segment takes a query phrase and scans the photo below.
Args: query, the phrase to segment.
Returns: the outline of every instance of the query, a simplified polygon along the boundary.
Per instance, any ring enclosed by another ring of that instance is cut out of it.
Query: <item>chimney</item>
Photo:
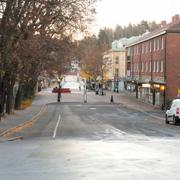
[[[177,14],[172,17],[172,22],[176,22],[176,21],[180,20],[180,18],[179,14]]]
[[[166,21],[161,21],[161,27],[167,26],[166,25]]]
[[[175,21],[178,21],[180,18],[179,14],[176,14],[174,17]]]

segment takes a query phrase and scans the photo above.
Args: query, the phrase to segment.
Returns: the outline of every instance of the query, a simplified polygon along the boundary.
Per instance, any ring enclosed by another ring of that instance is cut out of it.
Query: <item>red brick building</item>
[[[161,24],[161,28],[149,33],[146,33],[135,42],[127,46],[126,70],[126,89],[135,95],[136,97],[141,99],[146,102],[152,103],[153,105],[164,106],[168,100],[172,99],[180,95],[180,20],[179,15],[172,16],[172,22],[168,24],[163,20]]]

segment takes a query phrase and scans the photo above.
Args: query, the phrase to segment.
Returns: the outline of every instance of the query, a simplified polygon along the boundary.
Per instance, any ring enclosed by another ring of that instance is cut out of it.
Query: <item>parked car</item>
[[[173,122],[174,126],[175,124],[176,126],[177,122],[180,122],[180,99],[174,99],[171,104],[167,111],[166,110],[165,120],[166,124],[169,124],[169,122]]]

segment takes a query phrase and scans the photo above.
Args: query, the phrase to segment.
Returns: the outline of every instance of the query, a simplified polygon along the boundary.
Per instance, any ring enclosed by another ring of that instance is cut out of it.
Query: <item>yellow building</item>
[[[109,51],[104,52],[103,58],[103,62],[105,66],[106,71],[106,75],[109,80],[110,83],[111,81],[110,86],[111,90],[116,92],[123,91],[124,89],[125,68],[125,58],[126,56],[125,47],[128,41],[128,39],[126,38],[122,38],[122,39],[114,41],[113,41],[112,45],[112,49],[108,50]]]

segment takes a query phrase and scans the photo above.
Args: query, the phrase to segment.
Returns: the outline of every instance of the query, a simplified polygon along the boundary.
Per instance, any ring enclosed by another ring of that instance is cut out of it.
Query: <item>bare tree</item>
[[[79,50],[77,50],[81,53],[79,54],[81,62],[81,67],[82,71],[86,74],[88,78],[92,78],[90,79],[96,80],[97,76],[101,75],[102,74],[103,58],[103,52],[108,49],[108,45],[104,43],[99,43],[97,38],[94,36],[90,36],[92,37],[87,37],[80,42],[79,45]]]
[[[93,19],[94,9],[94,4],[96,0],[30,0],[0,0],[0,64],[0,100],[3,108],[5,103],[7,108],[6,110],[9,114],[11,109],[12,103],[12,92],[14,84],[17,79],[18,75],[15,70],[21,69],[23,66],[21,59],[18,57],[17,52],[22,42],[27,40],[33,38],[34,35],[38,35],[42,37],[42,38],[47,36],[62,39],[66,36],[84,30],[87,26]],[[41,62],[36,60],[41,57],[36,53],[34,54],[38,55],[34,58],[31,54],[29,59],[27,58],[30,64],[36,63],[37,64]],[[39,66],[33,66],[37,67],[37,71],[40,72]],[[44,46],[38,46],[37,48],[41,48]]]

